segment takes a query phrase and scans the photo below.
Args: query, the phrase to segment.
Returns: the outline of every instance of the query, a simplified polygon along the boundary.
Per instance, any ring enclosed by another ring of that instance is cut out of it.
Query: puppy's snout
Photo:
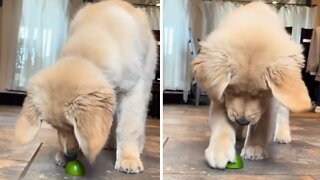
[[[239,125],[244,126],[248,125],[250,122],[250,121],[244,118],[239,118],[241,119],[236,119],[236,121]]]
[[[71,161],[76,159],[77,155],[77,153],[75,152],[68,151],[64,153],[65,156],[68,161]]]

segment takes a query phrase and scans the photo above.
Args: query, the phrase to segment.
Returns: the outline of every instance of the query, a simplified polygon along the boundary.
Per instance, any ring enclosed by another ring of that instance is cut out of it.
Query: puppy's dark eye
[[[231,93],[233,94],[232,95],[235,97],[240,97],[241,95],[241,93],[236,91]]]
[[[240,95],[240,93],[235,91],[230,90],[226,90],[225,93],[226,95],[235,97],[239,97]]]
[[[249,97],[253,99],[259,98],[259,95],[256,93],[252,93],[248,95],[250,96]]]
[[[244,92],[240,89],[234,86],[231,85],[227,87],[225,91],[225,94],[229,96],[235,97],[239,97],[243,96]]]
[[[257,93],[257,97],[260,98],[261,98],[265,97],[268,93],[268,91],[262,91],[264,90],[260,91]]]

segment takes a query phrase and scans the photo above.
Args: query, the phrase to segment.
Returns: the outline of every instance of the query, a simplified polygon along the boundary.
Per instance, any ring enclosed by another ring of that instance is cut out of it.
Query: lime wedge
[[[77,160],[72,160],[74,161],[69,161],[66,166],[65,171],[68,174],[74,176],[83,176],[85,175],[85,171],[84,167],[81,163],[81,162]]]
[[[236,155],[236,161],[233,163],[229,162],[226,167],[228,169],[239,169],[243,168],[243,162],[240,156],[241,155]]]

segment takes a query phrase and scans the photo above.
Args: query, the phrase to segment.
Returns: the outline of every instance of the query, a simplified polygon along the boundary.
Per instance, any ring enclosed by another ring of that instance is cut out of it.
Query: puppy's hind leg
[[[107,143],[105,144],[105,148],[108,149],[114,149],[112,150],[116,149],[117,142],[115,141],[117,141],[116,138],[116,133],[117,121],[117,117],[116,112],[113,117],[114,121],[113,119],[112,128],[111,126],[109,137]]]
[[[290,143],[291,141],[291,135],[289,121],[289,110],[285,107],[281,105],[280,104],[279,108],[276,121],[276,127],[274,137],[274,141],[278,143],[285,144]]]
[[[116,131],[117,133],[117,158],[115,166],[116,170],[127,173],[138,173],[143,171],[143,165],[140,159],[140,154],[143,150],[144,138],[144,134],[146,114],[146,107],[147,105],[146,96],[149,96],[149,93],[145,91],[144,86],[144,80],[140,79],[133,89],[122,96],[119,100],[119,112],[117,122],[118,123]]]
[[[267,150],[267,146],[271,138],[271,135],[270,130],[272,129],[273,125],[272,120],[277,117],[276,116],[275,112],[276,114],[275,108],[269,108],[267,111],[256,124],[252,125],[249,125],[247,135],[244,146],[241,152],[241,156],[245,159],[256,160],[264,159],[268,157]]]

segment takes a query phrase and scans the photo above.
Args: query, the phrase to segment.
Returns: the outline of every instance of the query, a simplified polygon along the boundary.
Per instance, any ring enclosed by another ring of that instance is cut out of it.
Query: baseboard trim
[[[26,96],[26,94],[18,93],[4,92],[0,92],[0,105],[20,105],[20,107],[23,103]]]

